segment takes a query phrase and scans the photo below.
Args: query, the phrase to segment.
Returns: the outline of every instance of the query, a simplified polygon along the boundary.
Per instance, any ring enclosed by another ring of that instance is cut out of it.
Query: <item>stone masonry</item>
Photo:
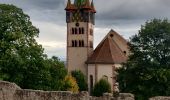
[[[89,96],[88,92],[83,92],[75,94],[71,92],[65,91],[46,91],[38,90],[22,89],[14,83],[12,83],[4,81],[0,81],[0,100],[135,100],[134,97],[134,95],[129,93],[120,93],[118,97],[116,98],[112,96],[112,95],[108,93],[104,93],[102,97],[95,97]],[[159,97],[155,97],[148,99],[151,100],[170,100],[170,97],[166,97],[158,96]]]

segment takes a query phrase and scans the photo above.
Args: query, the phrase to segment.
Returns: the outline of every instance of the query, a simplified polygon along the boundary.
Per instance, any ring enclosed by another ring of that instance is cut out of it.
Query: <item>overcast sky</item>
[[[140,29],[141,24],[144,24],[144,22],[153,18],[166,18],[170,19],[170,0],[94,0],[95,6],[97,11],[96,16],[96,22],[94,34],[94,43],[95,47],[103,38],[109,31],[111,29],[115,30],[125,38],[127,39],[134,34],[137,34],[139,29]],[[0,0],[0,3],[12,4],[18,6],[18,7],[23,9],[24,13],[28,14],[30,16],[31,20],[33,23],[33,25],[40,29],[40,31],[39,38],[36,40],[41,44],[42,44],[45,49],[45,53],[49,55],[50,56],[54,55],[59,57],[64,60],[66,53],[66,30],[65,13],[64,9],[66,5],[66,0]]]

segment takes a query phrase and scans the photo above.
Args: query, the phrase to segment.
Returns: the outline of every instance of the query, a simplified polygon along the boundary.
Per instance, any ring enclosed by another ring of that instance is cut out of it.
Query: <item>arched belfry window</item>
[[[81,28],[79,28],[79,34],[82,34]]]
[[[84,33],[84,28],[81,28],[82,32],[83,35]]]
[[[82,43],[80,39],[79,42],[79,47],[82,47]]]
[[[77,34],[77,28],[75,28],[75,34]]]
[[[72,28],[72,34],[74,34],[74,28]]]
[[[73,39],[72,41],[72,47],[74,47],[75,46],[74,41]]]
[[[77,47],[77,43],[78,44],[76,40],[75,41],[75,47]]]
[[[82,47],[84,47],[84,41],[82,39],[81,43],[82,41]]]

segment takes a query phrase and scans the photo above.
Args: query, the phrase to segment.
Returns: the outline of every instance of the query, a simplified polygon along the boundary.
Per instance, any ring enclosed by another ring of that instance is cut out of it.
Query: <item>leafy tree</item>
[[[121,92],[130,92],[134,94],[135,94],[137,100],[145,100],[150,97],[154,96],[165,95],[170,95],[170,86],[169,88],[170,82],[170,24],[167,19],[162,20],[158,19],[154,19],[150,21],[148,21],[144,24],[146,25],[142,25],[139,34],[134,35],[131,39],[129,46],[130,46],[131,56],[130,54],[129,59],[126,64],[124,64],[123,68],[119,70],[119,74],[118,78],[119,82],[119,85]]]
[[[79,87],[79,90],[82,91],[87,91],[87,86],[88,88],[87,83],[85,75],[80,71],[76,70],[74,71],[71,72],[71,73],[73,77],[75,77],[76,80]]]
[[[71,91],[75,93],[77,93],[79,89],[78,85],[75,78],[70,75],[67,75],[64,80],[64,84],[63,89],[65,91]]]
[[[66,71],[64,67],[64,63],[60,61],[59,60],[58,58],[54,57],[50,59],[48,59],[46,55],[43,53],[44,51],[41,45],[40,45],[36,42],[35,37],[38,37],[39,33],[39,30],[35,27],[32,24],[28,15],[24,14],[22,10],[12,5],[0,4],[0,79],[16,83],[23,88],[41,89],[46,90],[60,90],[59,84],[63,82],[62,81],[66,75]]]
[[[106,92],[109,93],[111,92],[111,86],[108,81],[104,79],[100,79],[99,82],[96,83],[93,90],[93,95],[96,96],[102,96],[104,92],[105,94]]]

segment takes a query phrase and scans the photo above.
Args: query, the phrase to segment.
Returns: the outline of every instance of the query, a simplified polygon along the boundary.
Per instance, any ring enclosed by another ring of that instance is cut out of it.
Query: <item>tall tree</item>
[[[119,74],[118,78],[120,86],[120,90],[123,92],[130,92],[135,94],[137,100],[145,100],[150,97],[153,96],[166,95],[170,95],[170,86],[169,88],[170,82],[170,24],[167,19],[162,20],[160,19],[154,19],[150,21],[148,21],[144,24],[146,25],[142,25],[139,34],[134,35],[131,39],[130,42],[130,48],[131,54],[127,63],[125,64],[124,64],[123,68],[119,70]]]
[[[43,53],[44,51],[41,45],[40,45],[36,42],[35,37],[38,37],[39,33],[39,30],[35,27],[32,24],[28,15],[24,14],[22,10],[12,5],[0,4],[0,78],[1,80],[5,80],[17,83],[17,84],[23,88],[41,89],[48,90],[60,90],[61,87],[58,87],[62,80],[64,81],[64,77],[66,76],[66,71],[64,67],[64,63],[61,62],[58,58],[54,57],[50,59],[48,59],[46,55]]]

